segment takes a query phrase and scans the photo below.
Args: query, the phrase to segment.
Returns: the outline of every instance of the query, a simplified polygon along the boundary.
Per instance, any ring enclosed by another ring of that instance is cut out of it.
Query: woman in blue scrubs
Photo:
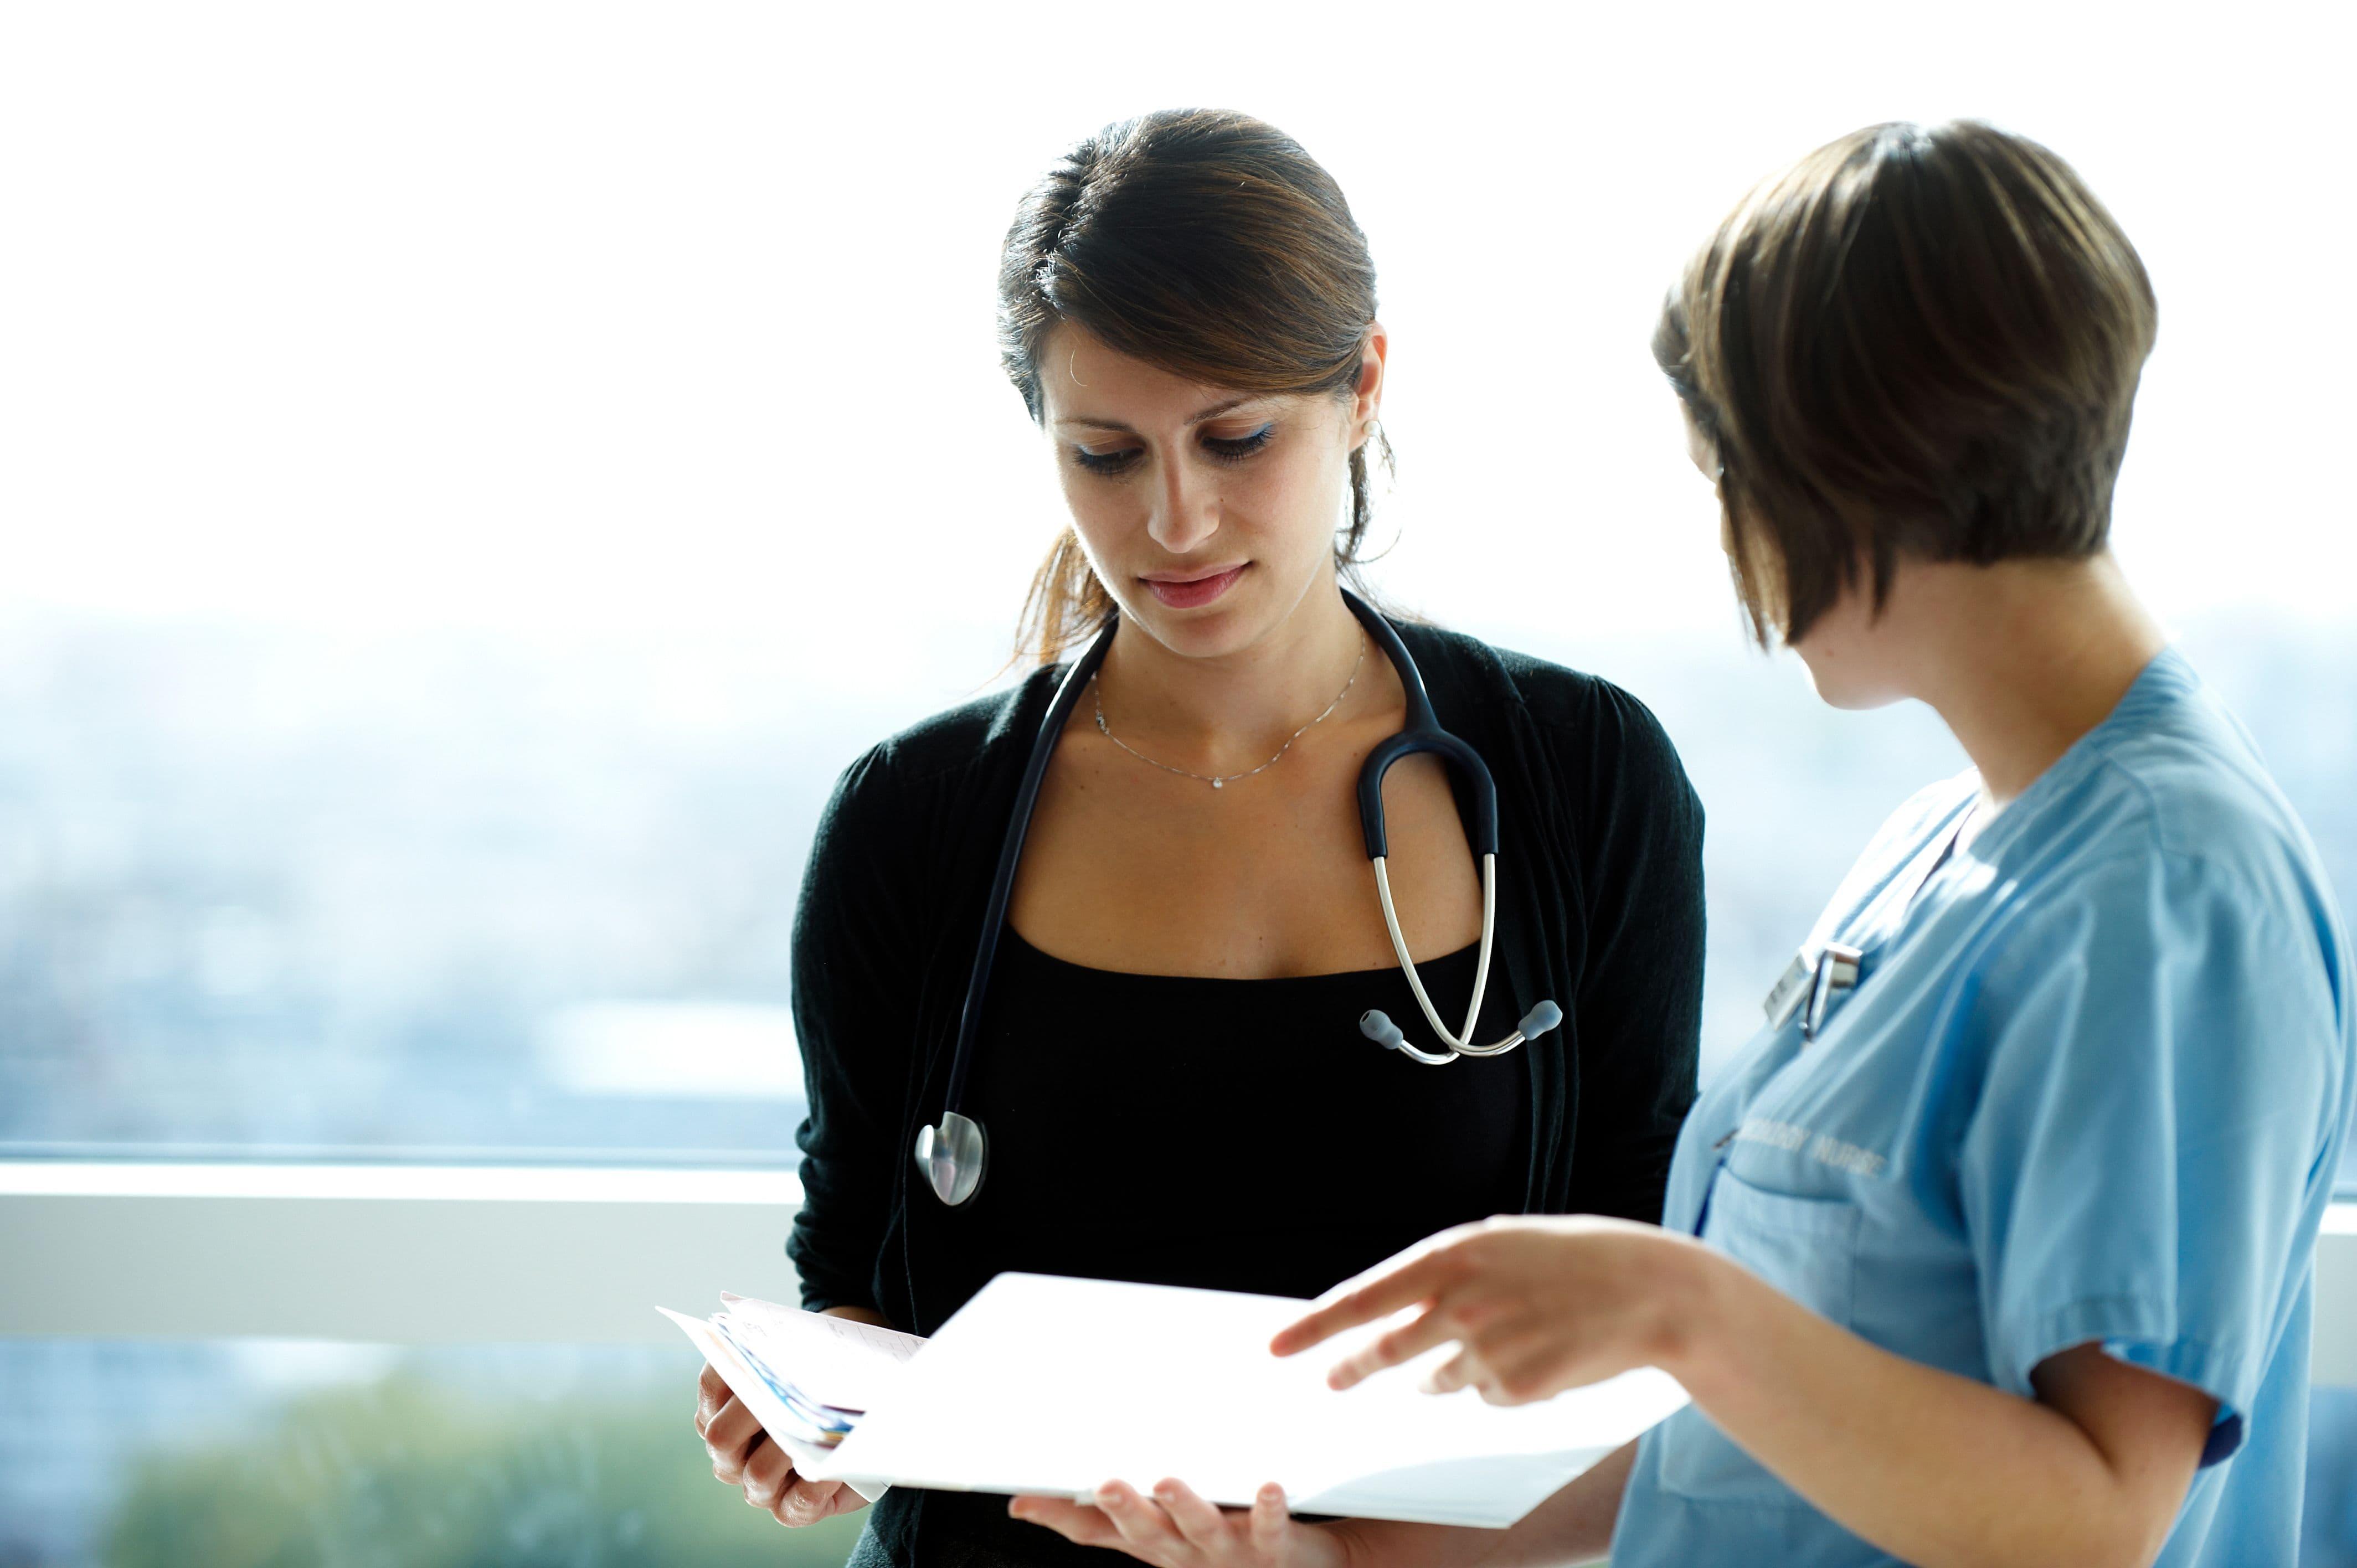
[[[2106,546],[2111,495],[2156,317],[2148,279],[2127,238],[2065,163],[2035,143],[1965,123],[1872,127],[1819,150],[1750,196],[1699,253],[1667,303],[1655,350],[1688,412],[1695,457],[1716,481],[1735,582],[1758,634],[1792,645],[1836,707],[1923,700],[1949,724],[1975,767],[1910,800],[1875,836],[1769,999],[1766,1027],[1694,1109],[1676,1152],[1663,1227],[1592,1219],[1510,1218],[1446,1232],[1338,1292],[1275,1343],[1285,1354],[1406,1307],[1422,1309],[1335,1370],[1337,1387],[1453,1342],[1431,1383],[1522,1402],[1650,1363],[1676,1374],[1695,1402],[1502,1533],[1289,1521],[1273,1488],[1253,1510],[1222,1514],[1174,1482],[1149,1499],[1114,1485],[1091,1508],[1017,1498],[1018,1513],[1160,1563],[1498,1564],[1569,1562],[1609,1549],[1615,1564],[2283,1564],[2297,1561],[2315,1240],[2352,1105],[2351,950],[2309,842],[2241,728],[2135,599]]]

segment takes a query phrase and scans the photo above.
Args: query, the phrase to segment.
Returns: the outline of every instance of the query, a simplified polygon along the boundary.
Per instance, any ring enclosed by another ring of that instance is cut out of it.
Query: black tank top
[[[987,1133],[987,1175],[976,1197],[939,1227],[950,1255],[927,1262],[964,1300],[999,1272],[1025,1271],[1309,1297],[1441,1229],[1523,1207],[1532,1157],[1528,1066],[1519,1052],[1427,1067],[1366,1039],[1357,1023],[1368,1008],[1385,1010],[1419,1048],[1435,1049],[1432,1033],[1398,968],[1258,981],[1149,975],[1096,970],[1047,955],[1008,928],[1002,938],[968,1084],[967,1105]],[[1134,1563],[1114,1552],[1076,1547],[1040,1527],[1006,1519],[1005,1497],[893,1489],[877,1509],[920,1509],[918,1558],[927,1567]],[[1455,1026],[1469,999],[1478,952],[1472,946],[1419,966],[1436,1009]],[[1513,1029],[1516,1004],[1494,963],[1475,1038],[1491,1043]]]

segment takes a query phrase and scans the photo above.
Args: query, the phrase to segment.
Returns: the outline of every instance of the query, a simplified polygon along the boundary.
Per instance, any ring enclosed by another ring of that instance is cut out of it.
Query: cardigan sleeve
[[[1654,716],[1637,698],[1598,680],[1591,724],[1566,771],[1583,798],[1573,813],[1587,941],[1576,1008],[1579,1076],[1569,1204],[1570,1209],[1658,1224],[1678,1133],[1696,1092],[1705,952],[1704,812],[1671,741]]]
[[[906,987],[894,980],[917,950],[916,920],[906,878],[894,876],[889,847],[908,838],[882,747],[856,761],[840,779],[817,827],[793,924],[791,959],[792,1014],[803,1066],[808,1112],[797,1133],[803,1197],[785,1249],[800,1273],[802,1302],[807,1311],[845,1305],[877,1309],[876,1276],[893,1198],[912,1047]]]

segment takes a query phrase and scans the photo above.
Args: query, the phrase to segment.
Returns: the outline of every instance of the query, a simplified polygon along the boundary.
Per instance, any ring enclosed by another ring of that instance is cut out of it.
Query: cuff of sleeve
[[[840,1266],[837,1261],[845,1257],[846,1250],[822,1240],[802,1215],[797,1215],[783,1249],[798,1278],[801,1305],[804,1311],[818,1312],[833,1306],[856,1306],[877,1312],[872,1264],[865,1273]]]
[[[1992,1337],[1994,1343],[2014,1348],[1992,1368],[2008,1391],[2034,1398],[2030,1374],[2037,1365],[2059,1352],[2093,1341],[2117,1360],[2169,1377],[2212,1396],[2218,1408],[2201,1460],[2203,1467],[2229,1458],[2244,1442],[2245,1412],[2255,1392],[2245,1373],[2245,1359],[2237,1351],[2178,1333],[2163,1305],[2136,1296],[2086,1298],[2050,1311]]]

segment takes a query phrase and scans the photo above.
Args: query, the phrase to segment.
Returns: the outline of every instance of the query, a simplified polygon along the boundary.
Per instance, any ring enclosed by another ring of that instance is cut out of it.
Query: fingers
[[[1421,1387],[1426,1393],[1444,1394],[1472,1387],[1484,1402],[1494,1405],[1512,1405],[1540,1401],[1592,1378],[1582,1375],[1583,1363],[1563,1338],[1543,1323],[1523,1323],[1510,1328],[1495,1329],[1469,1339],[1457,1354],[1428,1373]]]
[[[845,1484],[838,1481],[818,1481],[798,1478],[786,1487],[770,1510],[780,1524],[793,1528],[810,1525],[841,1511]]]
[[[1275,1483],[1266,1483],[1259,1489],[1250,1510],[1248,1530],[1253,1544],[1260,1554],[1274,1559],[1284,1543],[1286,1533],[1290,1527],[1289,1508],[1283,1488]]]
[[[1163,1562],[1188,1549],[1165,1512],[1124,1482],[1111,1481],[1099,1487],[1096,1504],[1117,1530],[1119,1548],[1151,1561]]]
[[[1157,1483],[1153,1496],[1179,1536],[1199,1550],[1210,1552],[1224,1544],[1229,1538],[1229,1528],[1223,1512],[1173,1477]]]
[[[1469,1348],[1461,1350],[1428,1373],[1421,1385],[1422,1391],[1434,1394],[1446,1394],[1461,1389],[1477,1379]]]
[[[791,1455],[776,1444],[764,1442],[756,1448],[743,1465],[741,1484],[748,1505],[774,1510],[796,1478]]]
[[[716,1369],[707,1364],[702,1368],[699,1377],[695,1424],[699,1436],[703,1435],[710,1421],[732,1397],[731,1392]]]
[[[1344,1290],[1329,1302],[1281,1330],[1270,1342],[1271,1352],[1281,1357],[1297,1353],[1341,1331],[1376,1320],[1433,1296],[1455,1269],[1450,1245],[1458,1234],[1452,1230],[1432,1240],[1372,1276]]]
[[[705,1440],[717,1477],[731,1485],[740,1484],[744,1477],[744,1467],[755,1446],[765,1435],[756,1416],[740,1403],[731,1400],[705,1424]]]
[[[1028,1495],[1010,1498],[1009,1516],[1045,1526],[1078,1544],[1089,1546],[1118,1546],[1121,1537],[1112,1523],[1099,1509],[1057,1498]]]
[[[1120,1481],[1109,1481],[1098,1489],[1094,1507],[1049,1496],[1025,1495],[1009,1499],[1009,1516],[1046,1526],[1080,1545],[1113,1547],[1151,1563],[1168,1564],[1231,1560],[1241,1523],[1256,1559],[1275,1559],[1292,1526],[1285,1491],[1274,1482],[1261,1487],[1248,1515],[1238,1517],[1212,1504],[1173,1477],[1156,1485],[1150,1500]]]
[[[1621,1369],[1598,1360],[1583,1347],[1541,1326],[1511,1336],[1501,1336],[1498,1344],[1482,1348],[1475,1384],[1486,1402],[1506,1406],[1549,1399],[1566,1389],[1585,1385]]]
[[[1411,1321],[1379,1337],[1329,1370],[1327,1380],[1329,1388],[1345,1390],[1376,1372],[1411,1360],[1435,1347],[1464,1337],[1468,1329],[1444,1297]]]

